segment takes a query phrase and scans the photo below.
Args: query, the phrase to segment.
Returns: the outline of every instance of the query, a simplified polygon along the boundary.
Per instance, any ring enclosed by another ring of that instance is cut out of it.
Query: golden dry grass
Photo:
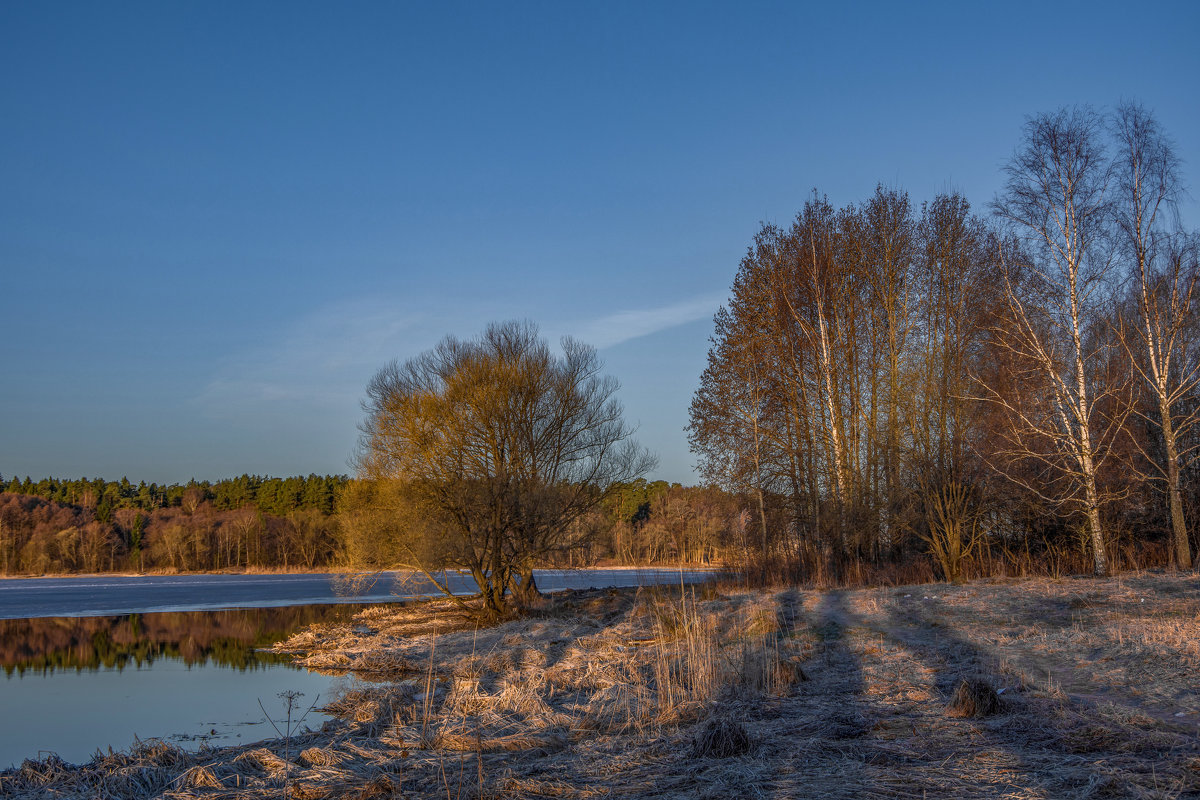
[[[281,742],[188,753],[154,742],[73,768],[52,757],[0,774],[0,796],[19,798],[279,798],[286,782],[293,797],[518,798],[781,798],[804,797],[879,798],[1200,798],[1200,588],[1194,576],[1143,575],[1109,579],[1035,580],[829,592],[775,591],[679,594],[679,590],[587,592],[553,598],[531,617],[477,630],[452,604],[437,602],[363,612],[352,624],[307,630],[280,645],[314,667],[351,666],[387,681],[353,690],[328,705],[338,719],[290,743],[291,763]]]

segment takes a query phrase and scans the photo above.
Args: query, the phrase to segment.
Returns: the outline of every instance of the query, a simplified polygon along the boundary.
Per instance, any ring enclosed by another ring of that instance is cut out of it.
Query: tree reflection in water
[[[290,657],[262,650],[302,627],[314,623],[346,622],[364,606],[357,604],[335,604],[210,611],[163,612],[102,617],[59,617],[0,620],[0,665],[9,676],[30,671],[43,674],[69,669],[78,671],[144,666],[162,658],[182,660],[188,666],[211,663],[243,670],[290,662]]]

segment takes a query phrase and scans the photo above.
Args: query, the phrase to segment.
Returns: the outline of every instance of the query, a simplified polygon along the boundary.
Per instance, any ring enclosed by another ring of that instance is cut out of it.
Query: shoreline
[[[0,582],[0,618],[112,616],[130,613],[277,607],[347,603],[387,603],[402,599],[443,597],[436,585],[417,571],[257,574],[204,573],[129,577],[111,576],[26,579]],[[724,573],[717,569],[685,570],[635,567],[536,569],[540,589],[549,592],[570,588],[672,584],[701,582]],[[474,580],[463,572],[439,575],[439,580],[459,597],[476,594]]]
[[[185,572],[173,571],[65,573],[22,574],[0,575],[0,582],[8,580],[67,579],[92,579],[113,577],[130,578],[213,576],[264,576],[283,575],[316,576],[325,575],[420,574],[420,569],[402,568],[379,570],[368,570],[346,567],[331,567],[323,570],[262,569],[246,570],[192,571]],[[665,572],[683,570],[692,572],[701,571],[719,572],[731,568],[727,565],[715,565],[707,564],[569,566],[539,567],[535,571],[567,573],[586,571],[608,571],[639,570]],[[464,570],[445,570],[451,572],[465,574]]]
[[[1142,574],[1097,580],[1031,580],[820,592],[781,587],[761,591],[699,585],[682,604],[671,587],[563,592],[550,596],[526,617],[482,627],[446,599],[367,608],[348,623],[313,626],[274,646],[312,669],[369,675],[382,682],[348,692],[325,707],[336,719],[301,737],[188,753],[157,743],[74,767],[47,758],[0,774],[0,794],[21,798],[90,797],[101,784],[122,797],[276,797],[286,782],[296,797],[521,797],[614,797],[841,796],[1016,797],[1077,796],[1101,787],[1106,796],[1151,796],[1164,785],[1183,796],[1200,793],[1200,698],[1193,676],[1200,661],[1200,585],[1194,576]],[[964,677],[997,691],[997,706],[975,717],[955,705]],[[134,774],[153,777],[141,789],[129,782]]]

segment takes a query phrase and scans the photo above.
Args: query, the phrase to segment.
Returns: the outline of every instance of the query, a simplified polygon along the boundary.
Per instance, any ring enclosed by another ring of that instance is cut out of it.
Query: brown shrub
[[[749,734],[741,723],[731,717],[722,715],[711,717],[695,738],[692,753],[693,757],[708,758],[726,758],[743,754],[749,751],[751,744]]]
[[[994,715],[1001,710],[1001,700],[995,689],[984,680],[975,678],[971,679],[960,679],[946,708],[947,716],[962,718],[980,718]]]

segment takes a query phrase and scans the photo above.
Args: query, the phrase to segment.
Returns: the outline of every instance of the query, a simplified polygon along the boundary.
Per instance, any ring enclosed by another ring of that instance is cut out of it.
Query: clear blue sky
[[[946,189],[962,190],[981,211],[1000,185],[999,167],[1017,144],[1024,115],[1068,104],[1108,105],[1132,97],[1152,108],[1177,142],[1190,188],[1200,191],[1200,4],[1193,3],[573,3],[7,3],[0,8],[0,473],[180,481],[254,473],[348,472],[364,383],[385,360],[417,354],[448,333],[472,336],[488,321],[528,317],[551,336],[571,333],[599,347],[643,442],[662,457],[657,478],[694,481],[683,426],[708,346],[712,318],[760,221],[787,223],[814,186],[839,205],[865,198],[878,182],[907,188],[918,201]]]

